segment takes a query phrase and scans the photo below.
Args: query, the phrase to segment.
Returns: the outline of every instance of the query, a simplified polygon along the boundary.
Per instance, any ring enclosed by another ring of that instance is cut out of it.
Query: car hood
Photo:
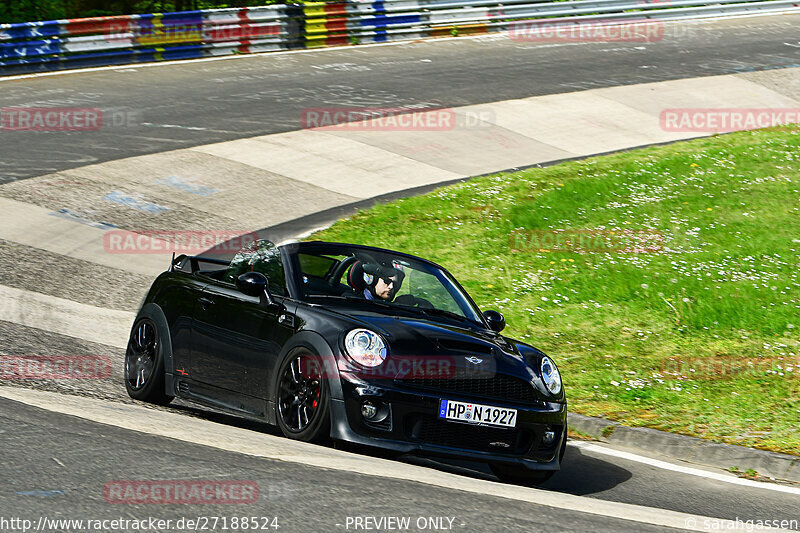
[[[481,374],[487,375],[504,374],[518,377],[535,383],[537,388],[544,394],[543,386],[534,368],[538,368],[541,352],[505,337],[493,331],[440,322],[435,322],[428,318],[404,316],[390,316],[369,312],[348,310],[347,314],[360,322],[366,327],[382,335],[389,344],[389,357],[414,359],[430,357],[445,358],[457,367],[459,373],[464,370],[472,375]]]

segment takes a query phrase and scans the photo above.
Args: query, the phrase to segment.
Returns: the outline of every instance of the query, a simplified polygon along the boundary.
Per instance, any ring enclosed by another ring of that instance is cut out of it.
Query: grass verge
[[[536,345],[554,357],[563,374],[572,412],[614,419],[630,426],[645,426],[719,441],[800,455],[800,303],[798,296],[800,265],[800,127],[792,126],[726,135],[570,162],[556,166],[488,176],[363,211],[309,238],[367,244],[406,251],[441,263],[459,279],[483,309],[495,308],[506,314],[506,334]]]

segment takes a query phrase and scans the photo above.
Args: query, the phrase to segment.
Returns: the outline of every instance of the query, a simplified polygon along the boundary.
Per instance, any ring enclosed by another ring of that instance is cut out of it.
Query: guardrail
[[[264,7],[134,15],[0,25],[0,74],[76,68],[91,66],[123,64],[281,50],[303,46],[299,25],[302,17],[298,6],[286,5]]]
[[[250,8],[209,10],[9,24],[0,24],[0,75],[95,66],[194,58],[302,48],[310,48],[515,30],[538,23],[563,26],[581,25],[589,22],[601,24],[628,21],[659,21],[800,11],[796,0],[574,0],[555,2],[536,2],[529,0],[406,0],[369,1],[347,0],[343,1],[287,4]]]

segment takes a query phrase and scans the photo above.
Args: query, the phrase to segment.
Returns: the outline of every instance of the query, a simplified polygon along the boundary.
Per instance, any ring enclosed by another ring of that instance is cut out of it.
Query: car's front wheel
[[[307,442],[320,442],[328,439],[330,432],[330,412],[328,392],[322,358],[305,348],[298,348],[289,352],[279,367],[276,391],[276,415],[278,426],[286,437]]]
[[[162,342],[163,337],[156,322],[146,316],[137,318],[133,326],[126,351],[124,367],[124,381],[129,396],[135,399],[157,404],[165,405],[171,402],[173,398],[165,393],[164,349]]]

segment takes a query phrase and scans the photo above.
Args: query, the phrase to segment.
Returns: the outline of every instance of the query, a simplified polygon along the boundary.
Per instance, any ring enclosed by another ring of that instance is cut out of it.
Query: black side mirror
[[[497,311],[492,310],[488,310],[483,313],[484,317],[493,331],[498,332],[502,331],[506,326],[505,319],[503,315]]]
[[[238,276],[236,283],[237,289],[241,292],[249,296],[257,297],[262,295],[265,295],[268,304],[272,304],[272,299],[268,289],[268,280],[263,274],[256,272],[248,272]]]

